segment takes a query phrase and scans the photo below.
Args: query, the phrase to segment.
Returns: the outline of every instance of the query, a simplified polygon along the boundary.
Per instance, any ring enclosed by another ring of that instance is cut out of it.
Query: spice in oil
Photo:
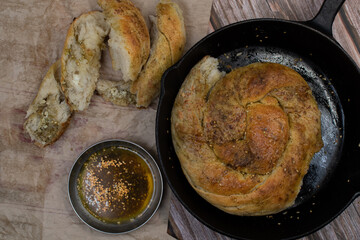
[[[149,203],[153,193],[153,180],[150,168],[142,158],[137,154],[125,148],[117,147],[108,147],[92,154],[83,166],[79,175],[77,186],[80,198],[85,208],[95,217],[105,222],[114,223],[121,223],[135,218],[144,212]]]

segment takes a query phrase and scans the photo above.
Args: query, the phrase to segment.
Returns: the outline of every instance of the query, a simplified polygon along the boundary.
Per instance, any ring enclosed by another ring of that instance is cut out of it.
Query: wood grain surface
[[[214,0],[211,13],[209,28],[209,32],[213,31],[223,26],[239,21],[256,18],[277,18],[290,20],[303,21],[312,19],[318,12],[324,0],[222,0]],[[333,24],[333,36],[354,60],[360,67],[360,0],[347,0],[342,7],[337,15]],[[178,239],[232,239],[211,230],[194,218],[180,203],[174,196],[172,196],[169,216],[168,233]],[[316,232],[300,239],[304,240],[322,240],[329,239],[333,240],[350,239],[360,239],[360,197],[358,197],[344,212],[328,225]]]

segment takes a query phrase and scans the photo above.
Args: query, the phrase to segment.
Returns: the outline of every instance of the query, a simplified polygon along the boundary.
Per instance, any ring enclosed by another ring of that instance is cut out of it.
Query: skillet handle
[[[345,1],[346,0],[325,0],[318,13],[312,20],[311,20],[304,23],[311,27],[316,29],[330,37],[333,37],[332,31],[332,27],[334,19],[341,7]]]

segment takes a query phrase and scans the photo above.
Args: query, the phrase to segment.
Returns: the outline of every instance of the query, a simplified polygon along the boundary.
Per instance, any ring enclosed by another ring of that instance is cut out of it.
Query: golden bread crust
[[[148,107],[155,97],[157,97],[160,91],[160,86],[161,78],[163,74],[172,64],[170,51],[168,43],[163,34],[159,34],[156,45],[151,49],[153,50],[143,70],[140,74],[137,80],[134,81],[130,89],[132,93],[136,94],[136,103],[137,107]]]
[[[256,63],[243,67],[235,69],[224,77],[211,84],[206,82],[207,77],[200,73],[204,62],[211,57],[206,57],[190,71],[178,94],[174,104],[171,120],[171,129],[174,146],[184,173],[192,187],[207,201],[226,212],[238,215],[263,215],[275,213],[285,209],[293,204],[302,184],[302,180],[307,171],[312,157],[322,147],[320,113],[317,104],[307,83],[297,72],[280,64],[268,63]]]
[[[184,23],[184,21],[181,10],[177,4],[169,0],[163,0],[158,3],[156,18],[153,26],[155,33],[151,50],[150,56],[144,68],[141,72],[138,78],[132,85],[130,89],[132,93],[137,95],[137,107],[148,107],[153,100],[157,97],[160,91],[160,84],[163,73],[171,66],[179,60],[182,55],[185,46],[186,38]]]
[[[111,27],[110,38],[110,42],[117,38],[121,39],[118,43],[110,46],[110,48],[124,48],[129,62],[126,72],[122,69],[125,81],[129,80],[134,81],[138,76],[143,66],[146,62],[149,56],[150,50],[150,39],[149,32],[144,19],[139,9],[129,0],[98,0],[98,4],[103,10],[108,22]],[[122,60],[113,55],[114,51],[110,51],[114,70],[120,70],[119,63],[116,62]]]

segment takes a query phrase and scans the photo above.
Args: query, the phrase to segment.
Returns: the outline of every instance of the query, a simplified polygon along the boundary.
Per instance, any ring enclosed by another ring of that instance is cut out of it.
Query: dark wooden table
[[[283,19],[303,21],[312,19],[316,14],[320,8],[324,0],[214,0],[212,8],[211,17],[209,27],[209,32],[234,22],[248,19],[259,18],[279,18]],[[336,16],[333,26],[333,36],[355,61],[360,66],[360,0],[347,0]],[[169,216],[168,233],[178,239],[231,239],[211,230],[195,219],[179,202],[174,196],[172,196]],[[329,224],[320,230],[306,237],[301,240],[319,239],[323,240],[360,239],[360,196],[339,216]]]

